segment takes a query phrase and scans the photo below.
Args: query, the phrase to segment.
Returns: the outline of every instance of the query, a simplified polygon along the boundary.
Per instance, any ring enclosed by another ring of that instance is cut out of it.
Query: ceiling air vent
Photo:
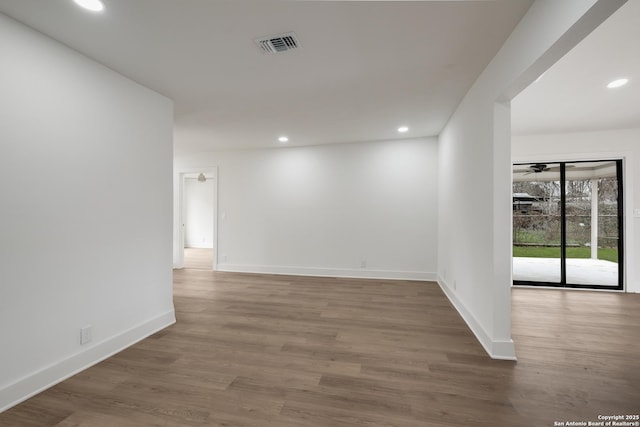
[[[262,51],[269,54],[282,52],[299,48],[300,46],[296,35],[293,31],[288,33],[264,37],[255,40]]]

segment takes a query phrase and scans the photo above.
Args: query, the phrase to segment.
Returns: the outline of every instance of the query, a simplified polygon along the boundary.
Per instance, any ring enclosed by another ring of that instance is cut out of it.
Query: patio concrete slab
[[[618,283],[618,264],[610,261],[593,259],[579,259],[571,258],[567,260],[567,283],[572,284],[597,285],[604,286],[616,286]],[[517,280],[556,283],[560,283],[560,259],[553,258],[513,257],[513,279]]]

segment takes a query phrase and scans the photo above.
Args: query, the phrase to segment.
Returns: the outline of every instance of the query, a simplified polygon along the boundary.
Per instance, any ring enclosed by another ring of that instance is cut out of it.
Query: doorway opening
[[[210,270],[215,269],[215,236],[216,188],[217,190],[215,173],[197,172],[195,173],[184,173],[182,181],[182,208],[181,212],[182,220],[182,256],[183,262],[182,267],[188,269],[201,269]]]
[[[623,290],[623,203],[622,160],[607,160],[513,164],[513,285],[537,285],[558,287]]]

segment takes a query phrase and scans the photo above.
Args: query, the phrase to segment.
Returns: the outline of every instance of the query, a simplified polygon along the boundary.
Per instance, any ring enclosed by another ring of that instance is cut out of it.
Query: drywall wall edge
[[[437,281],[440,287],[451,303],[458,312],[490,357],[494,359],[505,360],[516,360],[515,347],[512,339],[506,340],[493,340],[490,336],[469,310],[465,306],[444,280],[442,277],[438,276]]]
[[[93,345],[80,352],[42,369],[0,389],[0,413],[70,377],[102,361],[176,322],[174,309],[173,309]]]

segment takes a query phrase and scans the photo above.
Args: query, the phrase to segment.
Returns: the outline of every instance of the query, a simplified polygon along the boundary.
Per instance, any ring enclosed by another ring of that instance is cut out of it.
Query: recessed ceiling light
[[[617,79],[613,81],[611,81],[608,85],[607,83],[607,88],[617,88],[623,86],[628,83],[628,79],[626,78],[620,78],[622,79]]]
[[[281,143],[285,143],[289,141],[289,138],[285,136],[280,136],[278,139],[279,142]]]
[[[397,129],[397,130],[399,133],[403,133],[408,132],[409,128],[406,126],[402,126]]]
[[[98,12],[102,11],[104,9],[104,5],[101,0],[74,0],[75,3],[80,6],[86,9],[91,11]]]

